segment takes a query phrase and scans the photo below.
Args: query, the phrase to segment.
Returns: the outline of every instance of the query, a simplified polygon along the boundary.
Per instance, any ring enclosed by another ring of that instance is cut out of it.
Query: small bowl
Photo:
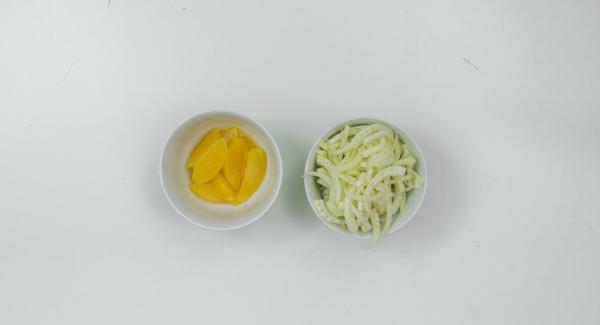
[[[178,213],[189,221],[199,226],[213,230],[232,230],[241,228],[250,224],[260,218],[273,204],[279,192],[282,180],[282,162],[279,150],[275,141],[268,131],[256,121],[236,113],[228,112],[206,112],[193,117],[185,121],[174,130],[167,141],[162,151],[160,163],[160,175],[162,188],[169,202]],[[265,152],[267,157],[267,169],[265,177],[259,189],[248,200],[237,206],[226,204],[211,203],[195,196],[188,188],[191,181],[190,172],[185,165],[190,154],[193,149],[207,133],[211,128],[236,126],[251,137]]]
[[[401,213],[399,210],[394,216],[395,220],[388,232],[388,233],[382,236],[388,235],[398,230],[408,223],[414,216],[420,207],[425,196],[428,182],[428,178],[426,162],[421,150],[413,138],[401,129],[389,123],[380,120],[369,118],[362,118],[347,121],[339,124],[321,136],[314,144],[310,152],[305,167],[304,176],[304,182],[307,199],[314,212],[324,224],[325,224],[331,229],[339,233],[361,239],[372,239],[371,233],[352,233],[336,225],[329,223],[320,215],[318,210],[314,203],[315,200],[322,199],[322,195],[320,191],[315,177],[306,175],[307,173],[316,169],[316,153],[321,142],[330,138],[335,134],[342,130],[347,125],[351,126],[377,123],[385,125],[397,133],[404,142],[408,144],[417,160],[417,166],[414,170],[421,176],[423,183],[422,187],[409,192],[407,196],[406,209]]]

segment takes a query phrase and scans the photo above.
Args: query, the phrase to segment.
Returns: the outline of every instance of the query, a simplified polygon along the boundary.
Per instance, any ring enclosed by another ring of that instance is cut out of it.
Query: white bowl
[[[390,229],[386,235],[393,233],[408,223],[414,216],[420,207],[425,195],[428,182],[428,178],[426,162],[422,152],[415,141],[405,132],[399,128],[389,123],[380,120],[369,118],[362,118],[347,121],[339,124],[321,136],[314,144],[310,152],[306,162],[304,174],[316,169],[315,159],[319,144],[323,141],[330,138],[335,134],[342,130],[346,125],[358,125],[379,123],[387,126],[396,132],[404,142],[408,144],[417,160],[417,165],[415,170],[421,177],[423,182],[423,186],[408,193],[406,207],[402,212],[398,211],[394,216],[395,220]],[[361,239],[372,239],[371,233],[352,233],[336,225],[327,222],[320,214],[313,201],[323,198],[316,181],[315,177],[305,175],[304,180],[305,190],[310,205],[319,219],[331,229],[339,233]]]
[[[282,180],[282,162],[279,150],[273,138],[267,130],[256,121],[236,113],[228,112],[208,112],[200,114],[185,121],[174,130],[167,141],[161,154],[160,175],[163,190],[173,208],[183,217],[193,223],[202,227],[213,230],[232,230],[246,226],[260,218],[273,204],[279,192]],[[225,204],[211,203],[197,197],[187,188],[191,181],[190,172],[185,165],[190,153],[211,128],[228,126],[236,126],[251,137],[265,151],[267,158],[267,169],[265,177],[259,189],[248,200],[237,206]]]

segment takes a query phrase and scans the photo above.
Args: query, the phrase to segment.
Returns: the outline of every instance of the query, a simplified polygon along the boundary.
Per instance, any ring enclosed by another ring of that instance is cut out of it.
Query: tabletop
[[[0,10],[0,324],[242,324],[378,323],[435,324],[600,324],[600,199],[600,2],[596,0],[558,1],[393,0],[357,1],[314,1],[238,0],[224,1],[158,0],[30,1],[2,0]],[[368,116],[394,123],[413,136],[423,151],[429,166],[428,196],[410,224],[374,245],[342,236],[325,227],[310,210],[303,188],[302,174],[308,151],[318,136],[340,121]],[[183,119],[212,110],[231,110],[258,120],[272,133],[280,149],[285,169],[281,191],[271,210],[249,227],[229,232],[207,231],[184,220],[171,208],[161,190],[158,169],[161,148],[169,134]]]

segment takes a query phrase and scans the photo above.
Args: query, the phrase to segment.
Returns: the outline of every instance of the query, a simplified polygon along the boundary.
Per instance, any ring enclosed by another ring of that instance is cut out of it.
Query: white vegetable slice
[[[323,156],[317,157],[317,164],[322,166],[326,168],[330,173],[335,172],[339,173],[356,168],[360,164],[362,157],[359,153],[353,159],[345,163],[346,164],[335,165],[328,159]]]
[[[355,233],[358,231],[358,225],[356,220],[352,213],[351,209],[350,208],[351,203],[349,198],[347,196],[344,201],[344,218],[350,232]]]
[[[411,174],[414,178],[414,187],[416,188],[420,188],[422,185],[422,180],[420,176],[413,170],[411,168],[410,172],[410,176]]]
[[[338,174],[338,175],[340,179],[348,184],[353,185],[355,185],[357,181],[357,179],[351,176],[343,174]]]
[[[328,174],[326,174],[325,170],[321,168],[320,167],[317,171],[313,171],[305,173],[308,175],[317,177],[324,180],[328,183],[332,182],[331,181],[331,179]]]
[[[339,202],[341,201],[342,189],[339,178],[338,179],[337,174],[333,173],[335,174],[331,174],[330,186],[328,187],[329,189],[329,193],[328,202],[333,205],[335,202]]]
[[[390,196],[394,197],[394,194],[390,193],[380,193],[369,195],[361,195],[353,193],[347,193],[346,195],[350,197],[352,200],[361,201],[368,203],[371,203],[380,200],[387,200],[389,195]]]
[[[402,211],[404,210],[406,206],[407,192],[402,192],[401,195],[400,207],[400,211]]]
[[[328,187],[331,185],[324,179],[321,178],[316,181],[319,185],[320,185],[324,187]]]
[[[401,146],[402,150],[402,154],[401,158],[405,158],[411,156],[412,154],[409,149],[407,144],[402,144]]]
[[[365,167],[370,168],[368,167],[383,168],[388,167],[394,163],[394,156],[392,152],[381,152],[376,154],[375,154],[369,158],[370,159],[366,162]]]
[[[368,184],[371,180],[373,176],[374,170],[373,168],[368,168],[367,171],[366,177],[366,181]]]
[[[356,148],[360,145],[365,137],[374,132],[382,130],[388,128],[380,124],[373,124],[366,127],[356,134],[349,143],[343,146],[340,149],[333,151],[333,154],[338,154],[346,152]]]
[[[392,204],[390,200],[387,200],[386,205],[386,217],[383,230],[382,231],[383,233],[387,233],[388,229],[389,230],[392,223],[392,216],[393,218],[392,209]]]
[[[401,176],[405,174],[406,170],[404,167],[398,166],[393,166],[380,170],[373,178],[369,183],[366,190],[365,189],[365,193],[369,194],[372,190],[374,186],[375,186],[380,182],[386,177],[393,176]]]
[[[402,194],[405,194],[405,187],[403,182],[398,180],[395,184],[395,186],[396,192],[392,201],[392,214],[395,214],[400,207],[401,206]]]
[[[350,135],[355,135],[359,133],[360,131],[366,127],[368,126],[366,125],[359,125],[355,126],[352,126],[350,129]]]
[[[416,163],[416,162],[415,158],[411,156],[411,157],[404,158],[396,161],[395,163],[396,165],[408,167],[409,166],[411,167],[415,165]]]
[[[369,217],[365,215],[362,211],[359,211],[351,202],[350,207],[352,214],[357,217],[356,218],[360,227],[361,231],[365,232],[370,230],[371,229],[371,225],[369,223]]]
[[[357,180],[356,185],[357,189],[361,190],[360,189],[362,188],[366,181],[366,173],[363,172],[362,174],[361,172]]]
[[[387,143],[386,139],[384,137],[380,142],[375,145],[374,145],[363,151],[363,157],[369,157],[376,153],[380,152],[382,150],[386,147]]]
[[[340,133],[338,133],[332,137],[326,142],[329,144],[334,144],[334,143],[339,141],[341,139],[342,135],[341,131]]]
[[[324,202],[327,209],[328,209],[331,214],[337,217],[343,217],[344,213],[343,210],[343,206],[339,205],[335,205],[337,204],[337,202],[333,202],[329,200],[328,200]]]
[[[316,207],[320,214],[327,222],[332,223],[339,224],[343,224],[343,221],[337,218],[330,213],[326,207],[324,201],[322,200],[315,200],[314,202]]]
[[[364,138],[363,143],[366,144],[384,137],[388,138],[389,140],[393,140],[394,136],[393,132],[388,128],[374,133]]]

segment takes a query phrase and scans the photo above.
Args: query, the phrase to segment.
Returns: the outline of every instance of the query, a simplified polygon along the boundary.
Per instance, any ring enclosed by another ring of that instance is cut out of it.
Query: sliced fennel
[[[407,194],[414,189],[421,187],[421,179],[415,169],[419,163],[408,147],[393,130],[383,124],[372,124],[370,125],[346,126],[341,131],[319,144],[316,156],[316,170],[307,174],[316,178],[321,190],[322,199],[316,200],[315,204],[322,218],[329,223],[335,224],[353,233],[370,233],[375,241],[390,230],[394,216],[398,211],[402,212],[406,206]]]

